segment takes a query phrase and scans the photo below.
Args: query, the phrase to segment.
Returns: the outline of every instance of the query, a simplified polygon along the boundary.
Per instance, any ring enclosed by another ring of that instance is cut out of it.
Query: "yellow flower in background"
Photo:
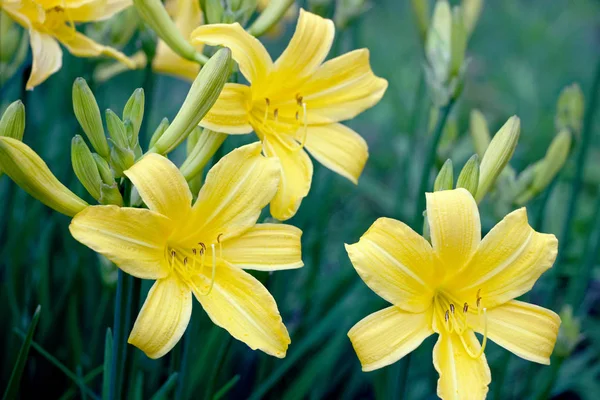
[[[464,189],[427,193],[427,216],[431,233],[431,244],[402,222],[386,218],[379,218],[355,245],[345,245],[350,258],[359,275],[372,290],[393,305],[369,316],[355,325],[348,334],[365,372],[392,364],[419,346],[421,342],[435,332],[439,335],[433,353],[434,365],[439,374],[437,394],[444,399],[484,399],[492,377],[483,351],[488,338],[522,358],[542,364],[549,364],[560,324],[560,317],[550,310],[513,299],[529,291],[542,273],[551,267],[556,257],[558,242],[554,235],[538,233],[529,226],[525,208],[519,209],[509,214],[482,239],[478,207],[471,194]],[[481,345],[474,332],[484,335]]]
[[[263,157],[259,143],[238,148],[219,161],[210,171],[194,205],[188,185],[176,166],[161,155],[148,154],[125,173],[135,186],[149,209],[121,208],[114,206],[95,206],[87,208],[72,219],[70,230],[74,238],[117,264],[123,271],[139,278],[156,280],[140,312],[128,341],[153,358],[161,357],[174,347],[185,331],[191,315],[193,294],[208,314],[212,321],[249,346],[277,357],[284,357],[290,340],[274,299],[264,286],[243,269],[274,271],[301,267],[300,230],[292,226],[281,224],[256,224],[262,208],[267,205],[276,192],[279,179],[279,168],[277,160]]]
[[[122,53],[112,48],[99,44],[82,34],[76,31],[74,24],[80,22],[88,22],[106,19],[132,4],[130,0],[1,0],[0,8],[29,32],[33,61],[31,73],[26,86],[29,91],[43,82],[51,75],[59,70],[62,65],[62,52],[59,41],[73,54],[80,57],[96,57],[102,55],[112,57],[134,68],[134,63]]]
[[[245,134],[255,131],[263,144],[263,151],[269,157],[278,157],[281,162],[282,175],[278,191],[271,204],[271,213],[276,219],[285,220],[291,218],[310,189],[313,171],[312,163],[304,147],[323,165],[356,183],[368,158],[368,148],[363,138],[351,129],[338,122],[353,118],[379,101],[387,88],[387,81],[374,75],[369,64],[369,53],[367,49],[356,50],[325,62],[334,38],[334,23],[301,9],[295,33],[283,54],[274,63],[262,44],[237,24],[218,24],[201,26],[192,33],[192,43],[225,46],[231,49],[233,58],[238,62],[240,70],[251,86],[233,83],[226,84],[217,102],[201,122],[202,126],[218,132],[233,134]]]
[[[158,72],[177,76],[190,81],[194,80],[198,74],[200,67],[198,63],[185,59],[177,54],[163,41],[159,40],[157,46],[155,55],[152,64],[152,69]],[[187,38],[195,28],[202,24],[202,12],[200,8],[198,0],[171,0],[167,2],[166,7],[183,36]],[[198,53],[202,51],[202,46],[197,46]]]

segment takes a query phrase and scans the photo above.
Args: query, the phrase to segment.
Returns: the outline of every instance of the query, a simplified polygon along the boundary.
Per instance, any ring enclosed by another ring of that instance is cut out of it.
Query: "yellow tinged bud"
[[[578,84],[573,84],[563,89],[558,99],[555,122],[558,131],[565,129],[569,129],[574,133],[580,133],[584,111],[584,95]]]
[[[480,17],[483,6],[483,0],[462,0],[461,7],[463,11],[463,16],[467,37],[471,35]]]
[[[110,163],[115,173],[115,177],[120,177],[124,176],[123,172],[131,167],[135,162],[135,155],[133,150],[120,146],[113,141],[111,141],[113,145],[111,149],[110,158]]]
[[[140,16],[175,53],[188,60],[203,63],[204,57],[196,51],[196,50],[183,36],[173,21],[169,16],[161,1],[159,0],[133,0],[133,3],[137,10]]]
[[[123,111],[123,121],[131,120],[133,127],[133,135],[129,139],[129,141],[131,148],[137,146],[139,133],[143,119],[144,114],[145,96],[143,88],[138,88],[133,93],[126,104]]]
[[[167,118],[163,118],[158,126],[155,130],[152,136],[149,144],[150,148],[152,148],[160,138],[169,126],[169,122]]]
[[[452,190],[454,186],[453,169],[453,164],[451,160],[447,159],[440,170],[434,182],[434,191]]]
[[[108,131],[111,138],[114,143],[119,146],[123,148],[129,148],[129,142],[126,130],[125,125],[115,113],[111,110],[107,108],[105,115],[107,126]]]
[[[216,132],[206,129],[205,128],[199,136],[197,141],[182,165],[180,169],[186,180],[190,180],[200,173],[210,159],[222,144],[228,135]]]
[[[470,114],[470,124],[469,128],[470,132],[476,152],[480,158],[483,158],[486,150],[489,145],[491,140],[488,126],[484,115],[477,109],[473,109]]]
[[[0,168],[18,185],[29,194],[49,207],[59,212],[72,217],[89,205],[59,182],[42,159],[29,147],[20,141],[10,138],[0,137]]]
[[[430,10],[429,9],[429,0],[411,0],[412,8],[416,21],[420,36],[423,42],[426,40],[428,31]]]
[[[572,135],[567,129],[563,130],[554,138],[547,151],[543,161],[543,166],[536,171],[532,185],[534,190],[538,193],[545,189],[548,186],[564,165],[569,155],[572,141]]]
[[[226,82],[231,70],[231,52],[228,48],[223,48],[213,55],[200,72],[194,81],[182,106],[172,122],[148,152],[155,152],[163,155],[168,153],[184,141],[214,104]]]
[[[573,316],[573,308],[569,305],[565,305],[561,311],[560,314],[561,323],[554,353],[560,357],[568,357],[573,351],[582,338],[581,331],[581,321]]]
[[[115,183],[113,172],[110,167],[106,160],[97,154],[93,152],[93,157],[99,172],[101,178],[103,182],[108,185],[111,185]]]
[[[477,193],[478,186],[480,170],[479,169],[479,158],[476,153],[469,159],[463,168],[458,178],[456,188],[466,188],[474,197]]]
[[[25,127],[25,108],[23,104],[19,99],[9,105],[0,119],[0,136],[9,137],[18,140],[22,140],[23,138]]]
[[[480,202],[491,188],[501,172],[511,159],[518,141],[520,132],[520,119],[516,116],[512,116],[500,129],[493,138],[485,152],[480,165],[480,172],[478,189],[475,198],[477,202]]]
[[[73,107],[75,115],[80,125],[96,151],[104,158],[108,158],[109,154],[109,147],[104,132],[99,108],[93,93],[83,78],[77,78],[73,84],[72,93]]]
[[[71,159],[73,169],[78,179],[93,198],[97,200],[100,198],[100,188],[102,181],[95,161],[91,151],[81,136],[77,135],[72,139],[71,148]]]
[[[110,185],[102,183],[100,187],[100,193],[99,202],[106,205],[111,205],[123,206],[123,199],[121,194],[116,183]]]

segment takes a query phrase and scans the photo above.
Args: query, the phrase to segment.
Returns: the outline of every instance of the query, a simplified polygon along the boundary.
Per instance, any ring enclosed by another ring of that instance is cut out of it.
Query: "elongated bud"
[[[483,0],[462,0],[461,7],[463,11],[463,18],[468,38],[472,33],[476,26],[480,16],[483,6]]]
[[[221,23],[225,10],[223,6],[223,2],[220,0],[201,0],[201,8],[203,11],[206,18],[206,24],[212,24]]]
[[[115,183],[109,185],[109,184],[102,183],[100,186],[100,196],[98,200],[101,204],[107,205],[111,205],[123,206],[123,199],[117,184]]]
[[[536,174],[538,170],[544,166],[544,158],[526,167],[518,176],[515,182],[514,186],[514,190],[513,197],[515,198],[514,203],[518,205],[523,205],[536,195],[532,188],[533,188],[532,184]]]
[[[42,159],[30,148],[22,142],[12,138],[0,137],[0,169],[10,177],[15,183],[32,196],[49,207],[61,213],[72,217],[89,205],[59,182]]]
[[[182,165],[180,169],[186,180],[190,180],[202,171],[206,164],[222,144],[227,136],[226,134],[215,132],[205,128],[199,136],[195,145]]]
[[[454,7],[452,11],[451,44],[450,75],[455,77],[459,74],[464,61],[467,44],[467,31],[465,27],[462,9],[459,7]]]
[[[150,148],[154,147],[156,143],[164,133],[168,127],[169,125],[169,121],[166,117],[162,119],[160,123],[155,130],[150,140],[149,146]]]
[[[230,73],[231,67],[231,50],[224,48],[218,51],[206,64],[202,69],[194,81],[181,108],[170,125],[149,151],[161,154],[167,154],[184,141],[205,115],[215,103]]]
[[[466,188],[474,197],[477,193],[480,172],[479,169],[479,158],[476,153],[469,159],[463,168],[458,178],[456,188]]]
[[[469,128],[470,132],[476,152],[480,158],[483,158],[484,154],[490,143],[491,139],[488,126],[485,118],[483,114],[479,110],[473,109],[470,114],[470,124]]]
[[[582,120],[584,112],[584,97],[580,87],[576,83],[564,88],[560,95],[557,104],[555,123],[558,131],[565,129],[570,129],[573,133],[577,134],[581,131]]]
[[[294,0],[281,0],[277,1],[270,1],[268,5],[248,29],[248,32],[252,35],[257,37],[261,36],[267,32],[276,24],[280,21],[289,8],[294,2]]]
[[[129,139],[130,146],[133,148],[137,145],[139,133],[143,119],[144,113],[145,96],[143,88],[138,88],[133,93],[126,104],[123,111],[123,121],[130,120],[133,125],[133,135]]]
[[[412,8],[419,34],[423,42],[426,41],[429,24],[429,17],[430,13],[428,0],[411,0]]]
[[[0,136],[9,137],[18,140],[22,140],[24,135],[25,125],[25,108],[23,104],[19,99],[9,105],[0,119]]]
[[[80,125],[96,151],[103,157],[107,158],[109,154],[109,147],[104,132],[99,108],[93,93],[83,78],[77,78],[73,84],[72,93],[74,113]]]
[[[448,80],[451,55],[452,29],[452,13],[449,4],[446,0],[438,0],[435,6],[432,19],[427,36],[427,40],[425,46],[426,57],[432,72],[432,79],[438,84],[444,83]]]
[[[451,160],[447,159],[443,165],[436,178],[434,182],[434,191],[452,190],[454,186],[453,169],[453,164]]]
[[[107,161],[96,153],[92,153],[93,157],[99,172],[101,178],[103,182],[108,185],[111,185],[115,183],[113,172],[110,167]]]
[[[183,36],[173,21],[169,16],[161,1],[159,0],[133,0],[134,5],[138,11],[139,15],[175,53],[188,60],[203,63],[204,59],[188,41]]]
[[[110,164],[114,171],[116,177],[122,177],[124,176],[123,172],[131,167],[135,162],[135,156],[134,151],[126,147],[121,147],[115,142],[111,140],[112,146],[110,156]]]
[[[515,150],[520,134],[520,119],[516,116],[512,116],[500,129],[493,138],[485,152],[480,165],[480,173],[478,189],[475,198],[479,203],[491,188],[499,174],[509,162]]]
[[[572,306],[568,305],[565,305],[559,315],[560,315],[561,323],[554,352],[557,356],[565,358],[571,355],[577,345],[582,340],[581,329],[581,322],[578,318],[574,318]]]
[[[123,148],[129,148],[129,141],[125,126],[125,125],[115,113],[111,110],[107,109],[105,113],[106,122],[110,137],[115,144]]]
[[[539,193],[548,186],[564,165],[569,155],[572,141],[572,135],[566,128],[554,138],[549,147],[543,161],[544,165],[537,170],[532,184],[535,191]]]
[[[100,198],[100,188],[102,181],[95,161],[91,151],[81,136],[77,135],[72,139],[71,148],[71,159],[73,169],[78,179],[93,198],[97,200]]]

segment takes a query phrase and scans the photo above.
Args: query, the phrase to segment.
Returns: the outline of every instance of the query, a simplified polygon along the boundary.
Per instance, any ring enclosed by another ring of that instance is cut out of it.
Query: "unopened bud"
[[[203,62],[203,58],[196,50],[183,36],[173,21],[169,16],[161,1],[159,0],[133,0],[134,5],[138,11],[139,15],[175,53],[188,60],[192,61]]]
[[[447,159],[440,170],[434,182],[434,192],[445,190],[452,190],[454,187],[453,168],[453,164],[451,160]]]
[[[539,193],[548,186],[564,165],[569,155],[571,149],[572,137],[571,133],[566,129],[562,131],[554,138],[549,147],[544,158],[543,166],[537,170],[532,184],[534,189]]]
[[[482,10],[483,4],[483,0],[462,0],[461,7],[463,11],[463,19],[466,30],[467,36],[470,37],[479,19]]]
[[[169,121],[166,117],[162,119],[160,123],[155,130],[150,140],[149,147],[152,148],[164,133],[168,127],[169,125]]]
[[[294,4],[294,0],[281,0],[277,1],[270,1],[267,6],[248,29],[247,32],[256,37],[261,36],[267,32],[281,20],[292,4]]]
[[[23,138],[25,127],[25,108],[23,104],[19,99],[9,105],[0,119],[0,136],[9,137],[21,141]]]
[[[107,126],[108,131],[112,142],[123,148],[129,148],[129,142],[126,130],[125,125],[115,113],[111,110],[107,108],[105,115]]]
[[[102,181],[95,161],[91,151],[81,136],[77,135],[72,139],[71,148],[71,159],[73,169],[77,177],[87,191],[94,199],[98,200],[100,197],[100,188]]]
[[[223,48],[213,55],[200,72],[194,81],[181,108],[170,125],[149,151],[161,154],[167,154],[184,141],[205,115],[215,103],[228,78],[231,68],[231,52],[228,48]]]
[[[581,131],[582,120],[584,112],[584,96],[578,84],[573,84],[563,89],[558,100],[555,121],[556,127],[558,131],[565,129],[570,129],[573,133],[577,134]]]
[[[515,182],[513,195],[515,204],[520,205],[524,205],[537,194],[533,189],[532,183],[539,170],[544,167],[544,158],[530,165],[520,173]]]
[[[107,205],[111,205],[123,206],[123,199],[117,184],[115,183],[109,185],[109,184],[102,183],[100,186],[100,196],[98,200],[101,204]]]
[[[135,156],[134,151],[126,147],[122,147],[112,140],[111,139],[112,146],[110,156],[110,163],[115,173],[115,177],[120,177],[124,176],[123,172],[131,167],[135,162]]]
[[[450,67],[450,76],[458,76],[464,61],[467,44],[467,31],[465,27],[463,16],[463,10],[459,7],[454,7],[452,10],[451,43],[450,50],[451,48]]]
[[[203,0],[202,9],[205,15],[207,24],[212,24],[221,23],[223,15],[225,11],[223,4],[221,0]]]
[[[143,119],[144,113],[145,96],[143,88],[138,88],[133,93],[126,104],[123,111],[123,121],[131,120],[133,127],[132,135],[129,139],[130,146],[133,148],[138,144],[138,139],[139,133]]]
[[[93,93],[83,78],[77,78],[73,84],[72,93],[74,113],[80,125],[96,151],[103,157],[108,158],[109,152],[109,147],[104,132],[99,108]]]
[[[433,80],[438,84],[447,82],[449,75],[449,71],[451,56],[452,28],[453,19],[449,3],[445,0],[439,0],[436,3],[428,33],[425,48],[426,57],[431,70]]]
[[[427,35],[429,23],[429,17],[430,13],[428,0],[411,0],[412,8],[420,36],[423,42],[425,42]]]
[[[89,205],[59,182],[42,159],[30,148],[22,142],[12,138],[0,137],[0,169],[10,177],[15,183],[32,196],[49,207],[59,212],[72,217]]]
[[[227,136],[226,134],[215,132],[208,129],[204,129],[199,136],[195,145],[191,150],[187,158],[182,165],[180,169],[186,180],[190,180],[202,171],[206,164],[222,144]]]
[[[108,185],[111,185],[115,183],[113,172],[110,167],[107,161],[96,153],[92,153],[93,157],[99,172],[101,178],[103,182]]]
[[[572,307],[569,305],[565,305],[559,314],[560,316],[561,323],[558,335],[554,352],[559,357],[566,357],[570,356],[577,345],[582,340],[581,329],[581,323],[579,319],[574,317]]]
[[[479,110],[473,109],[470,114],[470,123],[469,128],[470,132],[476,152],[480,158],[483,158],[486,150],[489,145],[491,140],[488,126],[484,115]]]
[[[496,179],[512,157],[518,141],[520,133],[520,119],[516,116],[512,116],[500,129],[493,138],[487,148],[480,164],[480,172],[478,189],[475,198],[477,202],[480,202],[492,187]]]
[[[470,192],[474,197],[477,193],[480,172],[479,169],[479,158],[476,153],[469,159],[463,168],[458,178],[456,188],[464,188]]]

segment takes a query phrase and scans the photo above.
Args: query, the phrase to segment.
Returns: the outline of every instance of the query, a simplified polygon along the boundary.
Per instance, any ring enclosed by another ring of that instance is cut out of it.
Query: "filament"
[[[263,120],[263,124],[265,124],[268,118],[268,114],[270,105],[270,100],[267,98],[265,98],[266,104],[266,106],[264,115]]]
[[[476,359],[480,357],[484,352],[487,342],[488,332],[488,328],[487,309],[483,307],[484,326],[484,330],[483,339],[481,344],[480,349],[477,353],[473,354],[469,347],[465,341],[463,335],[459,335],[461,341],[466,351],[470,357]]]

